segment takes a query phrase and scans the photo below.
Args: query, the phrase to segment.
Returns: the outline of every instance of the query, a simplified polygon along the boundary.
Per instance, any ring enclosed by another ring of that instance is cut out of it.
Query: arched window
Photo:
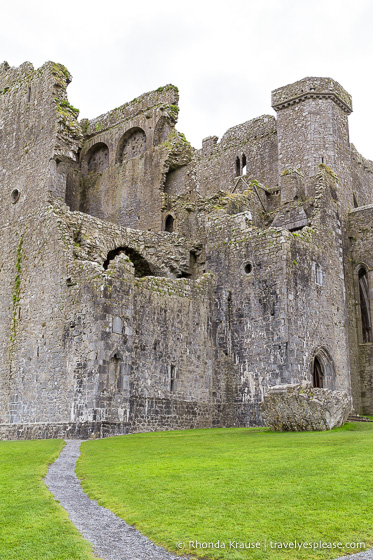
[[[240,176],[241,172],[240,159],[239,157],[236,157],[235,168],[235,175],[236,177]]]
[[[94,172],[95,173],[99,173],[103,171],[108,167],[109,163],[109,150],[107,145],[103,142],[99,142],[90,148],[90,149],[86,155],[86,161],[87,169],[86,167],[88,173]]]
[[[362,265],[358,272],[359,295],[360,309],[361,328],[362,334],[362,342],[367,343],[372,342],[371,313],[370,312],[369,289],[369,284],[367,271]]]
[[[174,231],[174,219],[172,215],[168,215],[166,218],[165,223],[165,231],[171,233]]]
[[[244,175],[246,175],[247,171],[247,166],[246,157],[244,153],[242,156],[242,170],[241,174]]]
[[[324,374],[323,367],[318,357],[316,356],[315,355],[313,366],[313,387],[318,388],[322,388],[323,386],[323,382]]]
[[[146,148],[146,136],[144,130],[138,127],[134,127],[126,132],[119,141],[118,146],[116,158],[116,163],[121,163],[133,158],[141,155],[145,152]]]

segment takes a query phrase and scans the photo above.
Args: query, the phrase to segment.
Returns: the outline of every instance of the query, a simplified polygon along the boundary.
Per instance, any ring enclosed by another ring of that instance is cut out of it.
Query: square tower
[[[278,149],[279,172],[281,187],[283,182],[282,177],[287,175],[289,169],[298,169],[306,178],[315,175],[319,164],[324,164],[332,169],[340,179],[345,191],[349,192],[350,172],[350,149],[348,123],[348,116],[352,111],[352,99],[339,83],[329,78],[308,77],[297,82],[277,89],[272,92],[272,106],[277,113]]]

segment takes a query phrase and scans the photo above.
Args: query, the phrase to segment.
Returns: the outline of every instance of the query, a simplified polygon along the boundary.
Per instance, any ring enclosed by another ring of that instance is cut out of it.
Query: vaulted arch
[[[102,142],[98,142],[91,147],[88,151],[84,159],[84,165],[86,173],[90,173],[92,172],[99,173],[104,171],[108,167],[109,163],[109,150],[107,145]]]
[[[118,144],[116,156],[116,163],[122,163],[128,160],[141,155],[145,152],[146,148],[146,135],[143,129],[139,127],[133,127],[124,133],[120,140]]]
[[[107,258],[103,264],[103,268],[106,270],[110,264],[118,255],[123,254],[127,255],[130,260],[134,266],[135,270],[135,276],[138,277],[153,276],[153,268],[151,264],[137,251],[129,247],[118,247],[108,252]]]

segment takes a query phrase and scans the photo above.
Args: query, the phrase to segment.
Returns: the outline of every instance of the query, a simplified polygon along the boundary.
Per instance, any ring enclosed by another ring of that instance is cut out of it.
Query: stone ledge
[[[79,439],[92,439],[125,434],[129,431],[127,423],[107,422],[96,422],[74,423],[69,422],[63,423],[34,423],[12,424],[0,424],[0,440],[21,440],[58,438]]]

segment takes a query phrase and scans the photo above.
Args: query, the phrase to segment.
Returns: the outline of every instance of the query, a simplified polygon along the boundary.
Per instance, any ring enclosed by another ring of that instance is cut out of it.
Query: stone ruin
[[[269,388],[260,406],[265,425],[274,431],[323,431],[342,426],[346,421],[351,411],[352,403],[351,397],[345,392],[316,387],[308,383],[300,384],[286,384]]]
[[[351,96],[333,79],[309,77],[273,91],[271,104],[278,116],[264,115],[229,129],[219,141],[215,135],[202,140],[202,149],[194,149],[176,128],[179,95],[176,86],[165,85],[92,120],[78,120],[79,111],[70,104],[65,91],[72,77],[64,66],[50,62],[35,70],[28,61],[18,68],[0,65],[0,282],[0,434],[1,438],[93,437],[142,431],[221,426],[252,426],[264,424],[260,404],[272,386],[309,383],[318,390],[342,391],[352,398],[356,412],[373,414],[372,274],[373,264],[373,163],[360,155],[349,141],[348,116],[352,110]]]

